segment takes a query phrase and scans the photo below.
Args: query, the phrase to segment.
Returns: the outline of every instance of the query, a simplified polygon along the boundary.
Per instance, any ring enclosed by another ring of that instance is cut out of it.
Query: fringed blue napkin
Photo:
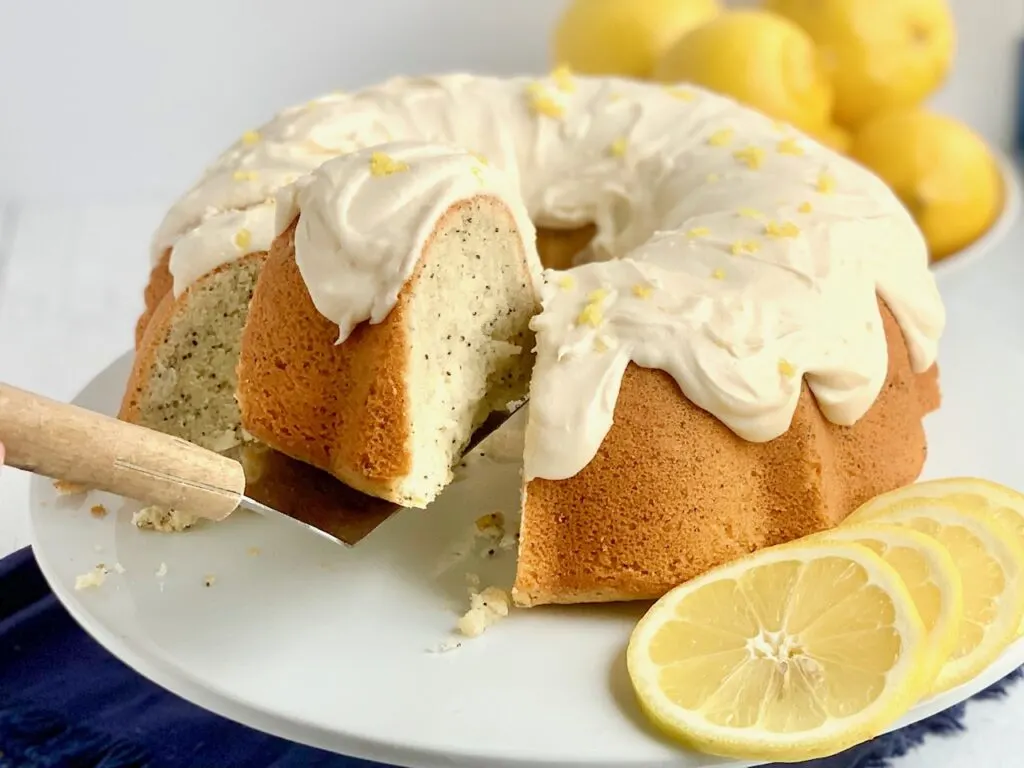
[[[370,762],[334,755],[266,735],[207,712],[154,685],[111,656],[81,630],[49,590],[28,548],[0,561],[0,768],[337,768],[372,768]],[[949,734],[962,730],[963,704],[919,723],[831,758],[804,763],[805,768],[888,768],[891,759],[911,750],[931,734]],[[979,696],[999,696],[1019,675],[1018,671]]]

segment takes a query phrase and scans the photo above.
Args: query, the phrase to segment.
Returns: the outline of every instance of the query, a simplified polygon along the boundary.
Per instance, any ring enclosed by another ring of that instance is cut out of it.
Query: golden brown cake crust
[[[715,566],[757,549],[791,540],[837,525],[865,499],[916,480],[927,454],[921,416],[939,405],[936,369],[915,376],[898,323],[880,301],[888,343],[889,365],[886,383],[872,409],[853,427],[840,427],[826,420],[806,385],[788,432],[767,443],[744,441],[715,418],[686,400],[675,381],[665,372],[630,365],[623,380],[611,429],[594,459],[576,476],[563,481],[535,480],[527,484],[520,554],[514,596],[520,605],[657,598],[676,585]]]
[[[255,289],[244,333],[238,371],[242,426],[256,438],[287,455],[328,471],[355,489],[389,498],[398,479],[408,472],[411,459],[405,447],[410,429],[405,385],[406,361],[405,313],[411,290],[422,266],[403,289],[393,310],[381,324],[360,323],[343,345],[337,345],[338,327],[316,311],[294,259],[295,222],[274,241]]]
[[[172,295],[173,279],[169,269],[171,251],[168,247],[151,270],[148,282],[144,292],[145,309],[138,319],[135,330],[136,349],[140,349],[144,334],[158,307],[167,296]]]

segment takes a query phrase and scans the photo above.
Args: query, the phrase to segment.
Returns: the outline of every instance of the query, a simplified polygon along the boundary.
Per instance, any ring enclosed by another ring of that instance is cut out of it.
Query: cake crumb
[[[83,483],[57,479],[53,481],[53,486],[59,495],[64,496],[85,494],[89,490],[89,486]]]
[[[457,624],[458,631],[463,635],[470,638],[475,638],[482,634],[487,628],[508,615],[510,603],[510,598],[506,591],[497,587],[491,586],[486,588],[481,592],[471,592],[470,599],[470,608],[459,620]]]
[[[75,582],[75,590],[79,591],[90,588],[97,588],[102,586],[109,571],[104,564],[100,563],[95,568],[88,572],[77,576]]]
[[[434,576],[440,576],[471,555],[484,558],[496,557],[500,549],[510,549],[516,546],[518,533],[514,537],[507,532],[504,512],[495,511],[479,516],[460,539],[454,543],[440,560],[434,572]]]
[[[126,569],[123,565],[117,562],[113,565],[113,569],[117,574],[122,575],[126,573]]]
[[[431,648],[427,649],[429,653],[441,654],[456,650],[462,647],[462,642],[453,639],[449,639]]]
[[[154,505],[140,509],[132,515],[132,524],[141,529],[169,533],[179,532],[189,529],[200,519],[196,516],[178,510]]]
[[[250,556],[255,557],[261,555],[261,550],[259,547],[253,546],[248,548],[247,553]]]
[[[514,413],[524,406],[528,400],[527,396],[522,398],[512,400],[507,403],[505,408],[508,413]]]
[[[216,576],[211,574],[207,574],[204,578],[203,582],[205,587],[212,587],[216,582]]]
[[[90,509],[90,514],[97,519],[101,519],[107,516],[107,511],[106,507],[102,504],[94,504]]]
[[[155,574],[157,578],[163,578],[167,576],[168,570],[167,564],[165,562],[161,562],[161,563]]]
[[[520,538],[520,532],[517,530],[506,529],[498,543],[498,549],[508,551],[517,550]]]

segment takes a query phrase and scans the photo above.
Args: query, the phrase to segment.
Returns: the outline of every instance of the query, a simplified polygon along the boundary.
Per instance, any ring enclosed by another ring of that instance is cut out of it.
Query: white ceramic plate
[[[945,280],[948,276],[958,274],[961,269],[974,263],[984,255],[993,251],[1006,237],[1013,228],[1021,214],[1024,185],[1022,185],[1020,169],[1012,160],[1000,151],[993,149],[1003,178],[1004,198],[1003,209],[995,222],[981,237],[967,247],[934,264],[932,268],[938,279]]]
[[[450,563],[477,515],[498,509],[513,514],[517,498],[518,465],[487,461],[454,485],[428,512],[403,512],[352,551],[245,513],[182,535],[138,532],[129,522],[133,507],[117,497],[58,498],[50,481],[35,477],[30,498],[34,553],[55,592],[80,623],[111,652],[149,678],[201,706],[264,731],[334,751],[406,766],[611,766],[692,768],[731,763],[684,751],[653,734],[637,711],[624,670],[623,648],[643,606],[551,608],[517,612],[479,638],[438,654],[467,603],[466,572],[478,572],[484,584],[509,585],[514,567],[512,551]],[[990,262],[991,279],[965,281],[963,289],[946,295],[952,324],[942,355],[945,407],[928,421],[931,448],[928,475],[978,474],[1019,486],[1024,414],[1015,401],[1024,372],[1024,356],[1006,347],[1024,331],[1024,304],[1008,301],[1024,278],[1018,259],[997,257]],[[974,682],[915,709],[899,725],[923,718],[964,699],[1024,663],[1024,643],[1018,643]],[[117,404],[130,363],[127,355],[98,376],[76,401],[84,406],[112,413]],[[75,577],[99,563],[122,565],[100,588],[74,591]],[[102,502],[110,514],[98,520],[88,508]],[[1001,376],[983,376],[997,358]],[[217,577],[212,587],[203,586],[206,575]]]

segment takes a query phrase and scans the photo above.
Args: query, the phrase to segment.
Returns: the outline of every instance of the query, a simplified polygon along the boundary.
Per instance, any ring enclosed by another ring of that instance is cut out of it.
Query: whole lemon
[[[713,20],[684,34],[662,57],[655,68],[654,78],[663,82],[690,82],[729,96],[770,116],[810,132],[828,123],[832,100],[831,85],[818,60],[817,51],[809,36],[798,26],[785,18],[760,10],[724,11]]]
[[[789,18],[806,30],[822,52],[822,60],[832,81],[835,95],[835,119],[842,125],[853,128],[880,112],[918,105],[944,81],[950,69],[955,50],[955,26],[947,0],[765,0],[765,7]]]
[[[555,29],[553,39],[553,57],[557,65],[564,65],[581,74],[614,75],[643,78],[649,77],[657,59],[682,34],[714,17],[720,11],[719,0],[573,0],[561,17]]]
[[[829,123],[814,130],[810,133],[814,138],[824,145],[844,154],[848,152],[852,139],[851,134],[841,127],[833,123]]]
[[[1001,211],[1003,194],[1001,175],[994,158],[984,140],[968,127],[954,119],[919,109],[911,108],[884,114],[870,121],[854,134],[850,155],[872,170],[888,184],[912,214],[924,234],[933,260],[939,260],[967,246],[990,228]]]

